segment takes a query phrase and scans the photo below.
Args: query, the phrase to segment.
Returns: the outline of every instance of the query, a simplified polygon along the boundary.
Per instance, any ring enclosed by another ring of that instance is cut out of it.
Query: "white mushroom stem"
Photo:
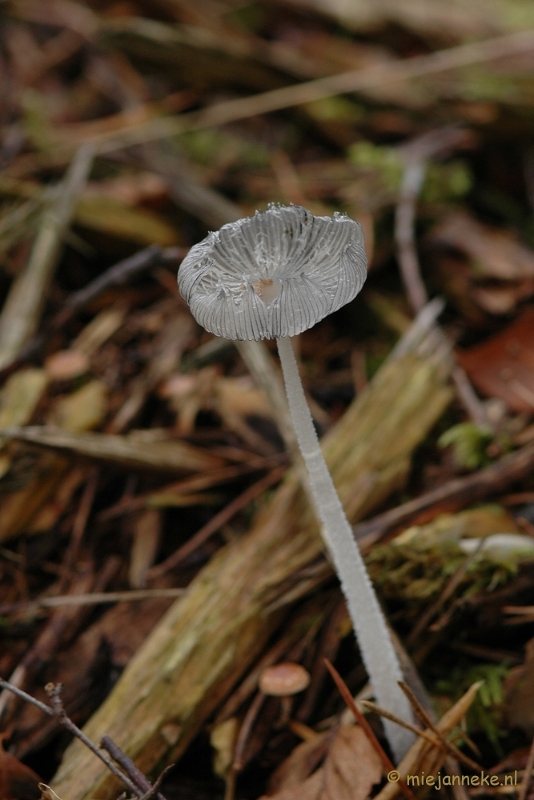
[[[323,456],[303,389],[290,337],[277,338],[278,348],[291,415],[304,461],[308,471],[311,488],[337,574],[339,578],[359,645],[363,662],[371,682],[378,704],[398,717],[409,722],[412,718],[411,710],[407,699],[398,686],[398,681],[403,679],[401,668],[388,631],[387,625],[350,526]],[[414,740],[413,734],[388,720],[384,720],[386,733],[396,759],[400,760]]]

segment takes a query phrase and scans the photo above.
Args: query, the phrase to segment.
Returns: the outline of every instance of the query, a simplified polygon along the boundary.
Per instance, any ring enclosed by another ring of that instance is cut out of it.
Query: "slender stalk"
[[[372,684],[379,705],[404,720],[411,721],[411,711],[408,701],[397,684],[402,678],[402,672],[380,607],[361,555],[323,456],[303,389],[290,337],[276,339],[284,377],[290,410],[300,447],[309,475],[310,483],[329,549],[339,578],[360,648],[362,659]],[[395,757],[399,760],[414,741],[414,735],[391,722],[384,720],[386,732]]]

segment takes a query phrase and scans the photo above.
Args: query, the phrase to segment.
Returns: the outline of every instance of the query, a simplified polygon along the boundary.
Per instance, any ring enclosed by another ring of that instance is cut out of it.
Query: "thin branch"
[[[99,153],[107,153],[133,145],[165,138],[188,131],[222,125],[226,123],[307,103],[345,93],[367,91],[379,86],[440,73],[449,70],[498,59],[518,53],[534,50],[534,31],[528,30],[512,34],[449,48],[427,55],[391,61],[364,69],[353,70],[242,98],[217,103],[199,112],[193,112],[172,117],[164,117],[128,128],[120,132],[114,131],[91,137],[91,141],[100,144]]]
[[[419,736],[429,742],[432,746],[437,748],[443,752],[451,755],[461,761],[472,770],[481,772],[482,767],[465,755],[441,734],[433,723],[429,728],[422,729],[407,723],[371,701],[363,700],[360,702],[367,708],[380,716],[390,719],[398,724],[411,730]],[[411,697],[415,697],[412,692]]]
[[[364,551],[383,538],[394,529],[416,519],[430,520],[440,511],[455,511],[482,500],[503,490],[508,486],[529,474],[534,466],[534,444],[530,444],[519,450],[502,458],[490,466],[465,477],[454,479],[435,489],[353,527],[355,537]]]
[[[4,368],[17,358],[22,349],[33,335],[38,325],[45,299],[47,289],[57,263],[63,239],[72,219],[77,200],[83,190],[93,162],[95,147],[89,144],[83,144],[77,151],[65,178],[56,197],[44,214],[27,263],[20,275],[14,280],[4,305],[0,319],[0,368]]]
[[[146,777],[137,767],[131,758],[125,754],[123,750],[117,745],[113,741],[108,735],[104,735],[100,741],[100,747],[108,752],[111,757],[127,772],[138,788],[146,792],[153,787]]]
[[[49,716],[55,716],[54,710],[49,706],[43,703],[19,688],[8,682],[0,678],[0,687],[11,692],[15,695],[38,708]]]
[[[158,489],[134,496],[126,496],[113,505],[100,512],[97,517],[98,522],[107,521],[128,513],[156,505],[162,496],[180,494],[186,495],[207,489],[220,484],[227,483],[234,478],[245,476],[251,473],[271,469],[287,462],[286,453],[278,453],[273,456],[259,457],[246,463],[207,470],[202,473],[175,481]]]
[[[182,258],[187,250],[177,247],[162,248],[157,245],[152,245],[144,249],[110,267],[83,288],[69,296],[64,307],[53,320],[54,327],[59,327],[78,310],[96,298],[104,291],[111,287],[125,284],[128,280],[155,265]]]
[[[379,716],[389,719],[399,725],[413,732],[419,737],[424,739],[429,742],[432,746],[436,747],[446,753],[446,748],[439,739],[427,730],[408,723],[386,710],[382,708],[377,704],[369,700],[361,699],[361,705],[365,708]]]
[[[92,468],[87,478],[86,482],[72,528],[71,536],[61,567],[61,573],[59,591],[64,591],[69,581],[71,572],[76,562],[81,544],[91,512],[95,498],[98,485],[99,476],[99,472],[97,468]]]
[[[400,682],[400,687],[410,702],[414,711],[425,726],[432,731],[453,758],[463,762],[469,768],[476,772],[480,772],[482,767],[464,754],[450,742],[434,723],[409,686],[405,682]]]
[[[423,185],[426,172],[426,165],[429,158],[445,155],[465,140],[465,132],[461,129],[449,126],[421,135],[399,150],[404,155],[405,165],[395,215],[395,236],[399,266],[408,299],[413,310],[417,315],[428,305],[428,295],[422,278],[416,244],[415,228],[416,218],[416,204]],[[487,415],[484,406],[479,400],[462,366],[455,365],[452,376],[458,396],[468,414],[477,425],[488,426]],[[443,341],[448,343],[446,336],[436,324],[436,329]]]
[[[158,264],[180,260],[185,255],[186,249],[178,247],[162,248],[156,244],[144,249],[110,267],[83,288],[69,296],[63,307],[53,318],[47,326],[47,335],[39,333],[32,337],[21,349],[16,358],[6,366],[0,368],[0,380],[24,362],[35,357],[43,347],[51,330],[55,331],[60,329],[74,314],[110,287],[122,285],[135,276]]]
[[[54,718],[70,732],[84,743],[108,768],[136,797],[142,797],[144,793],[120,770],[113,763],[75,724],[67,715],[63,707],[60,697],[61,685],[48,684],[45,688],[51,698],[53,706],[47,705],[6,681],[0,678],[0,687],[15,694],[22,699],[38,708],[49,716]]]
[[[164,780],[172,770],[174,767],[173,763],[164,769],[160,774],[155,782],[150,789],[143,796],[140,800],[153,800],[153,798],[162,798],[163,796],[159,793],[159,789],[161,785]]]
[[[219,512],[183,545],[179,548],[164,561],[148,571],[149,580],[159,577],[173,569],[186,558],[233,517],[236,513],[280,480],[288,469],[284,466],[275,469],[251,486]]]
[[[108,735],[104,735],[100,742],[100,747],[108,752],[115,762],[121,766],[136,785],[144,792],[143,798],[155,797],[159,800],[167,800],[157,789],[161,782],[163,775],[159,776],[158,780],[154,786],[150,782],[146,777],[139,769],[134,762]]]
[[[423,281],[420,272],[415,240],[416,202],[424,182],[426,171],[426,158],[415,155],[407,160],[402,179],[395,217],[395,236],[399,265],[406,292],[411,306],[416,313],[420,312],[428,302],[428,295]]]
[[[54,608],[64,606],[71,606],[94,605],[121,602],[130,602],[147,599],[160,598],[175,598],[183,595],[186,590],[182,588],[164,588],[160,589],[149,589],[108,592],[99,592],[74,595],[64,595],[53,597],[47,597],[34,600],[0,605],[0,614],[7,614],[15,611],[44,608]]]
[[[242,722],[237,738],[234,749],[233,761],[226,777],[226,783],[224,800],[234,800],[237,776],[242,770],[245,764],[245,749],[249,739],[250,733],[263,704],[268,696],[263,692],[259,690],[249,707]]]

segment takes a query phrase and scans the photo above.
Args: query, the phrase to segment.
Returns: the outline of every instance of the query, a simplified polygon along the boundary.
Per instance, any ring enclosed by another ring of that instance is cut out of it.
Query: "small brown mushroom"
[[[290,719],[292,704],[292,696],[304,690],[310,684],[310,675],[304,667],[294,662],[281,662],[281,663],[268,667],[260,674],[259,685],[260,692],[264,695],[281,698],[281,709],[280,718],[274,727],[279,728],[284,727]]]
[[[307,670],[299,664],[292,662],[283,662],[276,665],[266,668],[262,673],[259,680],[259,687],[262,692],[267,695],[283,697],[295,694],[305,689],[309,684],[310,680],[310,676]]]

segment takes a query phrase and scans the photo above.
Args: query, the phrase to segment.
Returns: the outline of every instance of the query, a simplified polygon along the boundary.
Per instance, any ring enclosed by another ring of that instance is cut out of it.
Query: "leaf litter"
[[[269,348],[260,352],[215,341],[195,327],[176,289],[175,272],[187,250],[211,230],[273,202],[305,204],[316,215],[345,211],[363,224],[371,270],[368,285],[354,304],[299,338],[299,355],[310,401],[334,476],[391,623],[407,651],[423,705],[433,702],[441,721],[428,719],[402,774],[471,774],[438,745],[440,731],[500,778],[518,768],[521,800],[530,794],[533,533],[531,300],[533,294],[531,121],[533,37],[529,12],[515,3],[453,4],[446,12],[433,0],[346,6],[309,0],[248,4],[225,2],[12,2],[7,3],[1,68],[5,78],[0,175],[0,547],[2,630],[0,676],[44,703],[56,702],[98,742],[105,733],[138,793],[180,798],[384,798],[411,787],[384,781],[382,765],[360,726],[348,725],[343,703],[322,662],[333,659],[351,694],[369,698],[363,667],[295,467],[290,471],[292,447]],[[56,718],[5,691],[0,696],[1,729],[9,762],[0,768],[2,797],[118,797],[122,789],[94,754],[69,740]],[[273,698],[263,701],[248,731],[243,731],[262,667],[288,660],[303,664],[311,675],[310,687],[283,707]],[[445,297],[445,313],[413,335],[403,357],[389,356],[398,335],[436,292]],[[230,772],[241,731],[244,762],[238,776]],[[380,711],[370,704],[365,713],[381,740]],[[43,691],[49,682],[65,685],[60,696]],[[151,789],[166,763],[177,766]],[[487,689],[468,688],[482,676]]]

